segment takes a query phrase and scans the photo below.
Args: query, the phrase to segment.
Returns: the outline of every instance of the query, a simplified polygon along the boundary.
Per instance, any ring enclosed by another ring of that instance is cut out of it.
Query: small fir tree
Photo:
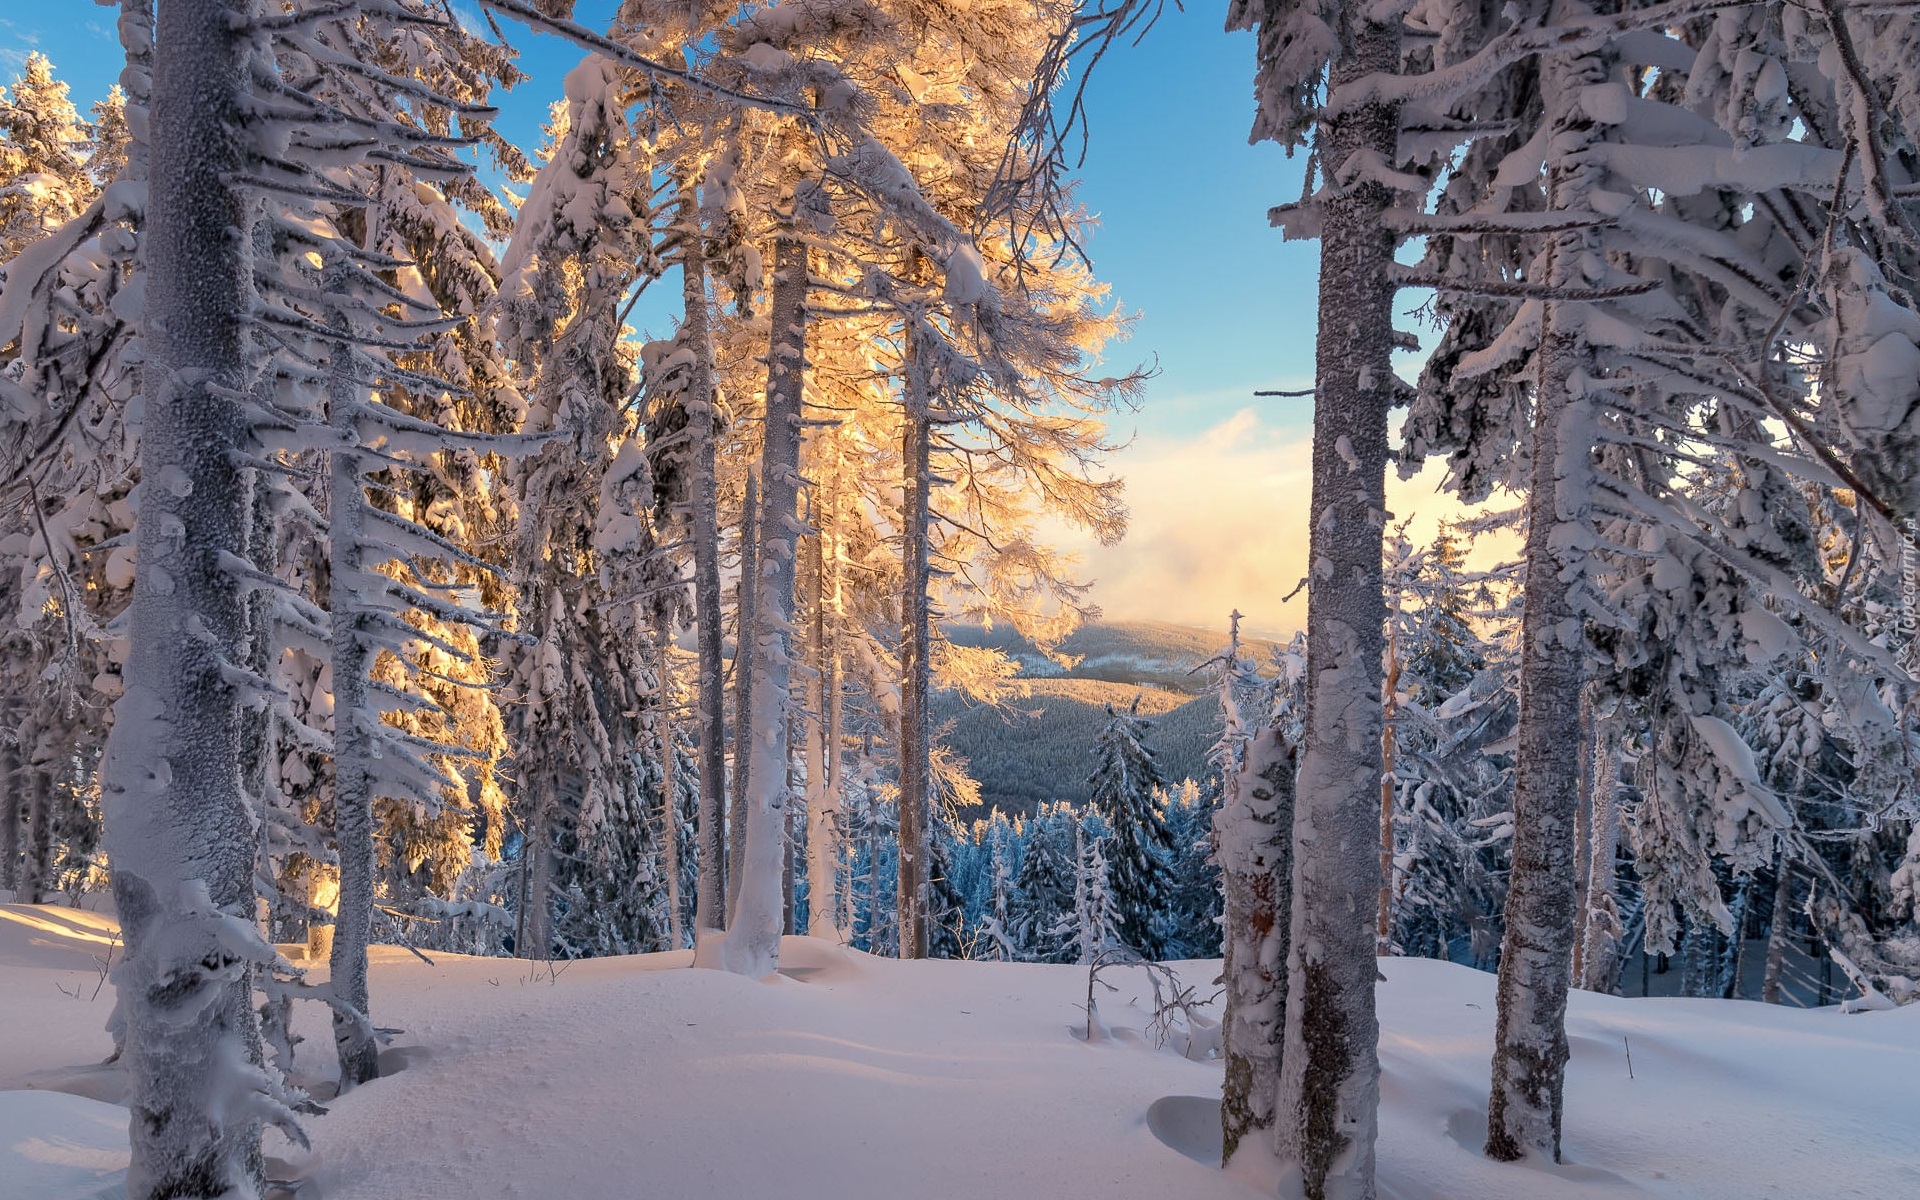
[[[1108,722],[1097,740],[1097,768],[1088,780],[1092,790],[1088,806],[1109,825],[1111,881],[1119,940],[1149,959],[1163,956],[1162,926],[1155,919],[1166,903],[1173,884],[1168,864],[1174,852],[1174,842],[1157,799],[1167,784],[1151,750],[1143,744],[1152,723],[1138,715],[1139,697],[1124,712],[1107,706]]]

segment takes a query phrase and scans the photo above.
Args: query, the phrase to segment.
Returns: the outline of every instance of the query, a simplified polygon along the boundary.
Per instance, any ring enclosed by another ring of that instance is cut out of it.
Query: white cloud
[[[1075,533],[1055,531],[1060,543],[1082,553],[1085,577],[1095,581],[1093,597],[1109,620],[1157,620],[1224,629],[1229,611],[1239,608],[1250,630],[1282,636],[1304,626],[1306,592],[1282,602],[1306,573],[1311,483],[1311,438],[1304,430],[1277,427],[1260,409],[1248,407],[1190,436],[1142,438],[1115,457],[1113,468],[1125,478],[1132,519],[1128,536],[1116,547],[1102,547]],[[1437,489],[1442,473],[1434,465],[1404,483],[1389,472],[1387,500],[1396,520],[1414,517],[1409,533],[1417,543],[1432,539],[1442,521],[1467,510]],[[1489,561],[1512,546],[1485,545],[1476,557]]]

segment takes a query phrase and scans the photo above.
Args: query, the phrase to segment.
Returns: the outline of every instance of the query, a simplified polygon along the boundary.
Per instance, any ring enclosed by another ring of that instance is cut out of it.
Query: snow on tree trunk
[[[1279,1091],[1287,991],[1288,942],[1291,916],[1295,749],[1281,728],[1263,728],[1248,741],[1244,768],[1227,781],[1227,793],[1214,821],[1225,892],[1223,1053],[1225,1064],[1222,1104],[1223,1165],[1229,1165],[1242,1142],[1271,1137]]]
[[[1615,888],[1615,863],[1620,829],[1617,801],[1618,769],[1606,724],[1595,721],[1592,764],[1589,776],[1588,856],[1586,898],[1582,921],[1578,986],[1588,990],[1610,992],[1614,989],[1622,931]]]
[[[230,569],[246,543],[250,482],[239,460],[248,438],[244,405],[249,349],[240,318],[251,304],[245,234],[251,214],[229,181],[244,171],[247,119],[240,106],[250,54],[245,11],[223,0],[170,0],[159,9],[153,62],[149,221],[146,236],[147,363],[135,588],[127,619],[131,650],[100,775],[108,851],[126,955],[112,973],[126,1034],[131,1156],[126,1188],[130,1200],[260,1194],[264,1187],[260,1132],[274,1107],[262,1092],[262,1046],[251,1000],[253,968],[274,958],[253,932],[255,827],[242,790],[238,755],[244,682],[229,657],[246,642],[244,591]]]
[[[753,734],[748,753],[744,849],[732,922],[723,934],[702,939],[700,962],[757,979],[777,969],[783,910],[783,867],[787,839],[789,719],[796,552],[799,533],[797,514],[809,262],[806,244],[790,232],[776,241],[770,324],[769,371],[763,437],[759,552],[757,556],[751,712]],[[802,187],[794,200],[796,219],[819,194],[817,188]]]
[[[836,923],[839,832],[837,752],[839,747],[836,713],[839,703],[837,606],[830,596],[829,571],[838,572],[826,545],[833,537],[832,521],[823,514],[819,533],[813,538],[815,595],[813,609],[813,648],[819,700],[812,722],[807,775],[807,853],[808,935],[839,943],[844,938]]]
[[[367,507],[359,433],[365,404],[350,345],[334,343],[329,382],[330,425],[338,440],[329,458],[329,533],[332,555],[329,584],[333,694],[334,837],[338,859],[338,903],[329,958],[330,986],[335,1002],[353,1011],[334,1010],[333,1029],[343,1091],[378,1077],[378,1047],[367,1024],[354,1018],[369,1013],[367,956],[374,899],[374,725],[381,718],[370,702],[371,646],[363,630],[369,585]],[[328,269],[333,284],[339,287],[346,266],[342,261]],[[345,314],[335,313],[335,328],[346,330]]]
[[[1585,309],[1577,304],[1548,303],[1535,396],[1521,640],[1520,712],[1516,751],[1512,861],[1499,977],[1486,1154],[1504,1162],[1535,1155],[1559,1161],[1567,1044],[1565,1022],[1576,922],[1575,820],[1580,801],[1581,715],[1585,638],[1576,602],[1586,548],[1592,544],[1593,404],[1586,394],[1593,358],[1584,333]],[[1579,106],[1580,88],[1605,82],[1607,65],[1599,55],[1553,56],[1542,63],[1543,87],[1558,160],[1549,168],[1548,204],[1556,212],[1584,206],[1599,169],[1592,155],[1580,153],[1600,138],[1595,124]],[[1547,282],[1557,288],[1584,286],[1596,233],[1579,231],[1557,235],[1547,251]]]
[[[929,659],[931,640],[929,556],[930,522],[930,423],[925,366],[917,350],[918,338],[910,317],[905,337],[904,376],[902,553],[903,557],[900,726],[899,857],[897,892],[900,958],[926,958],[930,950],[928,805],[930,800]]]
[[[1394,905],[1394,812],[1396,787],[1395,776],[1397,697],[1401,671],[1397,626],[1389,624],[1383,693],[1382,767],[1380,788],[1379,841],[1379,864],[1380,878],[1376,919],[1376,956],[1391,955]],[[1399,603],[1396,596],[1392,604],[1397,615]]]
[[[672,685],[671,632],[669,619],[662,615],[655,621],[655,635],[657,698],[655,722],[657,740],[660,748],[663,846],[663,864],[666,875],[670,949],[680,950],[684,942],[681,889],[679,810],[678,752],[671,710],[675,701],[675,691]]]
[[[1388,186],[1361,180],[1321,200],[1323,228],[1317,347],[1307,676],[1303,749],[1296,790],[1294,868],[1286,1026],[1275,1142],[1280,1159],[1296,1165],[1308,1200],[1373,1200],[1379,1080],[1373,923],[1379,886],[1378,827],[1382,718],[1384,472],[1392,382],[1394,240],[1381,218],[1395,200]],[[1337,180],[1351,159],[1394,160],[1399,120],[1397,105],[1369,102],[1322,121],[1319,154],[1326,175]],[[1391,74],[1399,66],[1400,26],[1357,20],[1332,72],[1332,89],[1369,73]]]
[[[696,827],[699,867],[696,886],[695,927],[724,929],[727,897],[726,760],[719,534],[716,457],[716,390],[703,239],[696,201],[689,196],[684,213],[682,258],[685,337],[694,358],[684,400],[689,415],[691,482],[690,536],[693,558],[693,604],[698,671],[697,698],[699,793]]]
[[[752,733],[754,725],[752,687],[757,615],[758,559],[760,539],[757,526],[760,504],[758,470],[749,470],[745,483],[739,543],[739,575],[737,583],[734,671],[735,693],[735,724],[733,746],[733,774],[724,837],[727,864],[725,879],[729,923],[736,904],[744,865],[747,798],[750,781]]]

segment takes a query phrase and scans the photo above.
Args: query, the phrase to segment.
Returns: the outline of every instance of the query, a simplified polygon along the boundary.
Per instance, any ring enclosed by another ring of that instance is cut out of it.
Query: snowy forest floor
[[[1083,1023],[1086,971],[1071,967],[943,961],[897,963],[788,938],[782,976],[765,983],[685,968],[687,953],[545,965],[377,949],[372,984],[377,1023],[404,1028],[382,1059],[392,1073],[309,1118],[310,1155],[268,1134],[276,1175],[301,1179],[298,1200],[557,1200],[797,1197],[803,1200],[1226,1199],[1271,1194],[1258,1178],[1228,1176],[1163,1144],[1147,1126],[1147,1110],[1162,1096],[1217,1097],[1221,1067],[1154,1046],[1140,971],[1117,971],[1098,1008],[1113,1037],[1090,1046],[1069,1032]],[[1920,1104],[1920,1007],[1856,1015],[1720,1001],[1573,996],[1565,1165],[1555,1168],[1493,1165],[1479,1155],[1494,1011],[1492,975],[1430,960],[1383,961],[1381,1189],[1387,1200],[1570,1200],[1575,1197],[1824,1198],[1919,1196],[1911,1126]],[[118,1073],[94,1064],[107,1053],[111,986],[94,992],[112,921],[67,908],[0,906],[0,1196],[7,1200],[91,1200],[115,1196],[125,1148]],[[303,1080],[323,1092],[332,1043],[319,1012],[297,1014]],[[1193,962],[1178,970],[1205,997],[1218,964]]]

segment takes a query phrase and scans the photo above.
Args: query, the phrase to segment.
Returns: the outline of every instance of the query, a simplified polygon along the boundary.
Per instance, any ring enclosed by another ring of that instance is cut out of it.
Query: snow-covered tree
[[[1157,960],[1165,954],[1158,917],[1168,898],[1171,882],[1168,860],[1175,848],[1159,800],[1167,784],[1151,750],[1143,743],[1153,724],[1138,714],[1139,697],[1124,712],[1107,705],[1107,723],[1095,743],[1096,770],[1088,777],[1090,810],[1100,815],[1108,829],[1102,850],[1110,870],[1109,885],[1119,941],[1147,958]]]
[[[1072,909],[1061,917],[1054,929],[1064,960],[1086,966],[1121,942],[1116,898],[1110,885],[1110,864],[1105,852],[1108,833],[1105,823],[1090,811],[1074,823]]]
[[[10,90],[0,87],[0,265],[15,258],[27,245],[40,240],[83,213],[102,184],[88,171],[93,150],[92,130],[69,99],[69,86],[55,78],[52,62],[38,51],[29,53]],[[109,149],[103,168],[115,152]]]
[[[1294,784],[1299,740],[1298,702],[1306,663],[1300,638],[1279,659],[1280,672],[1272,682],[1261,679],[1240,653],[1238,612],[1232,613],[1229,643],[1216,661],[1223,734],[1209,752],[1209,769],[1220,777],[1221,796],[1213,817],[1212,838],[1224,893],[1221,936],[1224,992],[1222,1052],[1225,1063],[1222,1102],[1223,1164],[1230,1163],[1244,1141],[1270,1139],[1277,1113],[1288,987],[1287,958],[1292,925]]]
[[[1070,807],[1045,804],[1023,824],[1024,848],[1009,905],[1008,937],[1026,961],[1064,962],[1059,928],[1073,913],[1079,843],[1073,839],[1080,820]]]
[[[251,11],[221,0],[168,0],[153,27],[151,194],[145,245],[146,303],[170,319],[145,331],[147,408],[141,444],[143,495],[125,682],[102,768],[102,793],[125,956],[115,971],[133,1114],[128,1192],[132,1198],[257,1193],[264,1189],[260,1128],[269,1119],[301,1137],[263,1070],[252,993],[253,972],[278,958],[253,930],[253,818],[241,784],[239,745],[242,707],[255,689],[231,655],[247,638],[243,587],[252,449],[246,405],[251,337],[240,319],[253,300],[243,232],[251,226],[250,202],[234,181],[250,172],[245,87],[253,50],[245,31]]]

